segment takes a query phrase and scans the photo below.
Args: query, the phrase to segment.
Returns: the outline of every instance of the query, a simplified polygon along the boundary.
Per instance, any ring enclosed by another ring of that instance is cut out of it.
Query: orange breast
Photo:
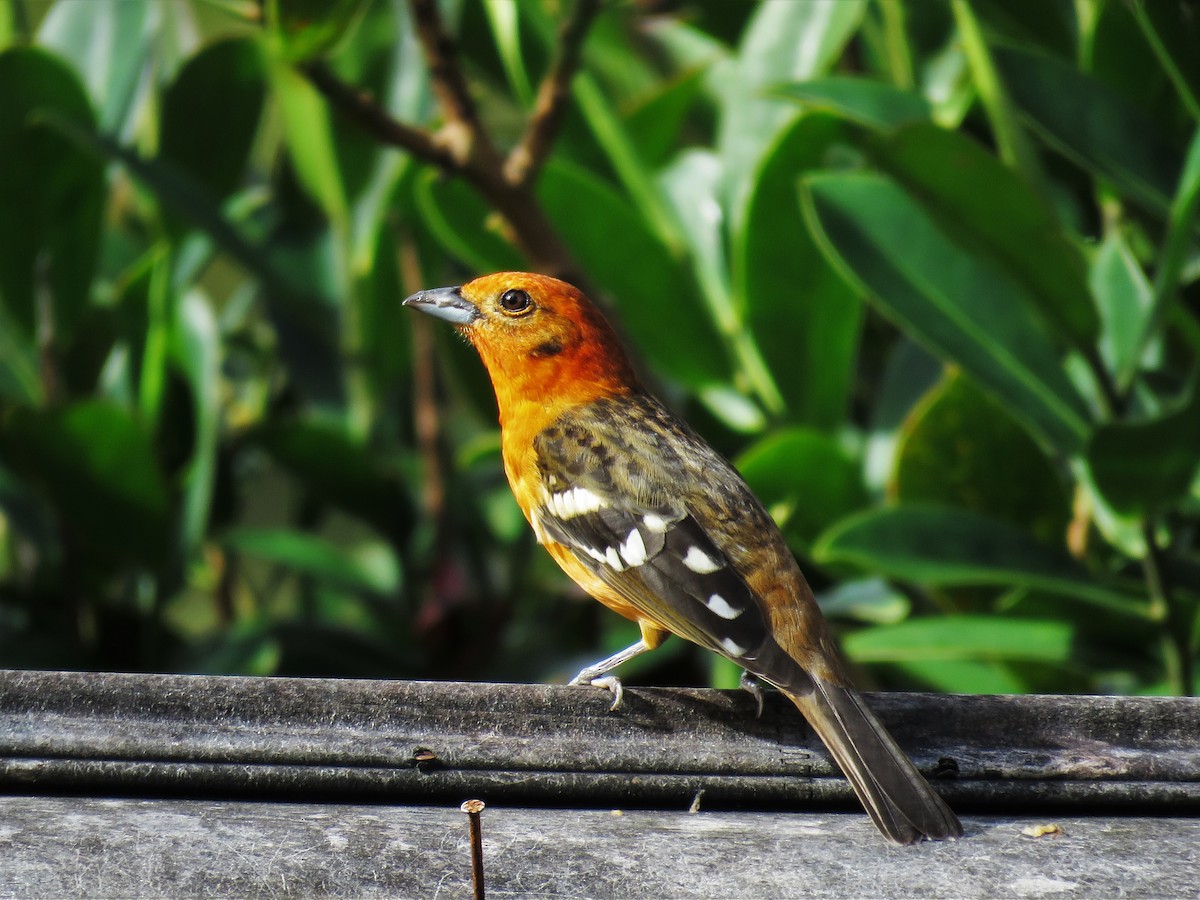
[[[592,597],[623,617],[639,623],[644,619],[644,615],[635,607],[628,603],[600,579],[591,573],[587,567],[580,563],[570,549],[560,544],[551,542],[546,545],[546,549],[568,576]]]

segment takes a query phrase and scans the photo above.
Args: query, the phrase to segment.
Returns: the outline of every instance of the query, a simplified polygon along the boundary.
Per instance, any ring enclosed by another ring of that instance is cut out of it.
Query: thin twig
[[[408,0],[415,28],[430,70],[432,86],[442,108],[446,121],[445,139],[461,165],[465,167],[471,159],[480,159],[487,165],[499,162],[499,155],[482,125],[459,61],[455,42],[444,26],[436,0]]]
[[[579,65],[583,42],[592,21],[600,7],[600,0],[576,0],[572,14],[564,21],[559,33],[557,57],[539,86],[532,115],[520,142],[510,153],[505,164],[505,177],[512,185],[527,185],[535,181],[539,170],[549,153],[562,121],[570,94],[570,84]]]
[[[348,84],[336,76],[324,62],[316,61],[305,66],[303,72],[333,106],[352,118],[364,130],[382,142],[405,150],[425,161],[433,164],[450,173],[459,172],[460,164],[455,155],[424,130],[407,125],[395,119],[367,93]]]

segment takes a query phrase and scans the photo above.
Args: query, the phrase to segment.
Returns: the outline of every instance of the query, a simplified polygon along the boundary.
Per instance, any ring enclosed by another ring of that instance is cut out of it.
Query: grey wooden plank
[[[1173,897],[1196,896],[1200,882],[1200,818],[1053,818],[1062,835],[1032,838],[1021,830],[1046,819],[967,816],[963,841],[899,848],[884,844],[863,815],[847,813],[653,812],[489,807],[483,814],[485,866],[489,897],[691,897]],[[117,800],[0,796],[0,897],[376,896],[453,898],[470,896],[466,818],[454,806],[438,808],[172,800]]]
[[[710,804],[790,807],[850,800],[849,789],[797,712],[778,696],[770,696],[763,717],[755,718],[752,699],[738,692],[680,689],[628,689],[625,710],[610,714],[608,694],[595,689],[546,686],[0,671],[0,789],[138,793],[178,792],[227,797],[246,794],[432,801],[477,794],[490,801],[559,803],[600,802],[680,807],[702,788]],[[1200,701],[1185,698],[1009,697],[878,694],[867,698],[923,770],[935,776],[937,787],[955,804],[1065,804],[1200,809]]]

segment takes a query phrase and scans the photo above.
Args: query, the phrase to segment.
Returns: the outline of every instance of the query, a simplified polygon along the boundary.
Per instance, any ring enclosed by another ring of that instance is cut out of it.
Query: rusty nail
[[[484,900],[485,894],[483,860],[481,814],[486,804],[481,800],[474,799],[463,802],[459,809],[468,815],[469,819],[471,848],[472,872],[472,878],[475,900]]]

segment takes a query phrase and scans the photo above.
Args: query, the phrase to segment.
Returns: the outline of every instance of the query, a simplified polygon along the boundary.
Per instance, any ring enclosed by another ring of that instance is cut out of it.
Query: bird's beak
[[[410,296],[403,301],[403,305],[412,307],[423,312],[459,325],[469,325],[481,315],[479,309],[462,295],[460,287],[456,286],[421,291]]]

